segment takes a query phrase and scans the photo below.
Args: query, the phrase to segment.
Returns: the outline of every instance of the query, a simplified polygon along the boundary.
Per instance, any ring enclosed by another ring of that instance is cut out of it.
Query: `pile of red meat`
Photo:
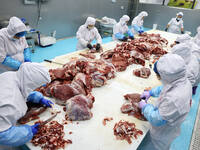
[[[120,120],[118,123],[116,123],[113,129],[114,131],[114,135],[116,136],[117,140],[126,140],[130,145],[132,142],[131,138],[132,140],[133,136],[136,140],[137,139],[139,135],[143,135],[143,132],[141,130],[137,129],[135,124],[133,123],[128,123],[130,122]]]
[[[92,107],[92,103],[94,102],[94,98],[91,93],[93,87],[100,87],[106,84],[107,80],[115,77],[115,69],[113,65],[103,60],[99,60],[97,59],[93,60],[83,59],[77,59],[69,62],[62,67],[64,68],[52,69],[49,70],[52,82],[48,84],[37,89],[36,90],[42,93],[46,96],[50,97],[54,97],[56,99],[56,103],[60,105],[67,105],[67,110],[66,110],[69,120],[84,120],[89,119],[93,116],[90,110]]]
[[[101,54],[101,58],[110,62],[115,66],[117,71],[122,71],[126,70],[127,66],[131,65],[132,64],[139,64],[143,66],[145,65],[145,59],[149,61],[150,57],[152,54],[157,56],[158,57],[159,57],[167,53],[167,52],[162,48],[168,44],[168,41],[160,36],[159,34],[143,34],[140,38],[132,40],[128,42],[124,42],[121,44],[117,44],[115,48],[112,50],[107,51]]]
[[[65,135],[64,130],[64,126],[60,124],[56,121],[52,121],[48,124],[50,125],[42,125],[39,129],[36,135],[35,134],[32,140],[31,139],[31,144],[32,142],[34,146],[39,146],[44,150],[54,150],[62,148],[63,149],[65,148],[66,144],[72,144],[72,141],[70,140],[65,140],[64,137]],[[36,122],[39,123],[43,123],[41,122]]]
[[[132,94],[128,94],[124,95],[124,97],[127,101],[122,105],[121,110],[122,113],[126,113],[127,114],[135,117],[140,120],[145,121],[146,121],[146,119],[141,112],[141,110],[142,109],[138,108],[138,101],[139,103],[141,99],[140,98],[140,94],[134,93]]]
[[[144,78],[148,78],[151,74],[151,72],[149,68],[141,67],[143,68],[133,70],[133,74],[138,77]]]

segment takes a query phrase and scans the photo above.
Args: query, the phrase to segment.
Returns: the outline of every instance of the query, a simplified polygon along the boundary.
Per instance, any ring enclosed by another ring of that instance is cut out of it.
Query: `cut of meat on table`
[[[105,118],[104,118],[102,122],[105,127],[107,121],[110,121],[114,119],[111,117],[107,117]]]
[[[42,106],[44,105],[28,102],[27,103],[28,109],[26,113],[23,117],[18,120],[18,123],[23,124],[25,124],[33,120],[39,119],[39,115],[43,113],[47,108],[45,107]]]
[[[70,140],[65,140],[64,138],[65,134],[64,130],[64,126],[60,124],[56,121],[51,121],[49,124],[43,125],[40,127],[37,133],[37,135],[36,133],[31,141],[31,143],[35,146],[39,146],[44,150],[52,150],[63,149],[65,148],[67,144],[72,144],[72,141]],[[38,123],[42,123],[40,120],[39,122],[35,122]]]
[[[95,55],[88,52],[86,53],[80,53],[79,55],[83,56],[84,57],[91,59],[95,59],[97,57]]]
[[[138,77],[144,78],[148,78],[151,74],[151,72],[149,68],[147,68],[143,67],[143,68],[133,70],[133,74]]]
[[[138,105],[138,101],[139,103],[141,99],[140,98],[140,94],[136,93],[131,93],[133,94],[128,94],[124,95],[124,97],[127,101],[123,104],[121,108],[121,112],[127,114],[131,116],[133,116],[138,119],[144,121],[146,121],[146,118],[142,115],[141,110],[137,105]]]
[[[144,134],[143,133],[141,130],[137,129],[135,123],[131,123],[127,121],[123,121],[121,120],[117,123],[116,123],[113,129],[114,131],[114,135],[115,135],[117,140],[125,140],[130,144],[132,143],[132,139],[135,138],[135,139],[139,138],[137,137]]]
[[[76,96],[75,96],[68,100],[66,104],[66,115],[68,119],[69,120],[74,121],[89,120],[92,116],[91,108],[93,107],[93,101],[87,97],[83,95],[78,95]]]

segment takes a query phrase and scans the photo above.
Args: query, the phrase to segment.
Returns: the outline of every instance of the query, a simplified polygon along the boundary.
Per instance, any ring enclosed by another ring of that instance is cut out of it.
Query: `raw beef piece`
[[[127,101],[128,99],[128,102],[126,102],[122,105],[121,110],[122,113],[127,113],[129,115],[133,116],[138,119],[144,121],[146,121],[145,117],[142,115],[141,110],[137,105],[138,105],[138,101],[139,103],[141,99],[140,98],[140,94],[134,93],[132,94],[128,94],[124,95],[124,97]]]
[[[144,78],[148,78],[150,76],[151,72],[149,68],[142,67],[144,68],[137,69],[133,71],[133,74],[138,77]]]
[[[75,77],[73,81],[75,81],[79,83],[82,87],[83,88],[87,91],[91,92],[92,88],[91,81],[91,77],[88,75],[86,75],[82,73],[78,73]]]
[[[77,64],[77,60],[73,60],[69,62],[64,65],[64,68],[66,68],[66,72],[64,73],[71,75],[73,78],[79,71],[80,73],[79,67],[78,69],[76,62]]]
[[[114,55],[113,53],[112,60],[112,64],[115,66],[116,70],[120,72],[126,70],[126,69],[128,65],[128,60],[121,56],[119,55],[121,54],[116,53]]]
[[[23,124],[25,124],[33,120],[38,119],[39,119],[39,116],[37,116],[44,112],[47,108],[45,107],[42,106],[44,105],[28,102],[27,103],[28,109],[26,113],[23,117],[18,120],[18,123]]]
[[[83,53],[78,54],[80,55],[87,58],[94,59],[97,57],[95,55],[88,52],[86,53],[87,54]]]
[[[79,95],[75,96],[68,100],[66,104],[66,114],[69,120],[75,121],[88,120],[92,117],[92,113],[90,109],[91,109],[93,104],[91,100],[85,96],[83,95]]]
[[[106,77],[99,73],[93,73],[95,74],[91,74],[91,83],[92,87],[100,87],[106,84],[107,79],[106,78]]]
[[[114,50],[109,50],[105,52],[100,55],[101,58],[107,60],[111,60],[114,53]]]
[[[130,122],[120,120],[118,123],[116,123],[113,129],[114,131],[114,135],[115,135],[117,140],[126,140],[130,145],[132,142],[131,138],[132,140],[133,136],[136,140],[137,139],[139,135],[143,135],[143,132],[141,130],[137,129],[135,123],[128,123]]]
[[[114,119],[111,117],[107,117],[105,118],[104,118],[102,122],[105,127],[107,121],[110,121]]]
[[[53,87],[52,86],[51,92],[53,97],[56,98],[56,103],[60,105],[65,105],[68,99],[69,99],[75,96],[76,95],[80,94],[80,92],[72,86],[69,84],[65,84],[61,85],[57,85]]]
[[[49,72],[51,78],[51,82],[52,81],[56,79],[67,80],[71,80],[72,78],[72,76],[70,74],[66,73],[66,68],[60,68],[56,69],[50,69]]]
[[[144,56],[140,53],[136,51],[131,51],[130,55],[134,64],[139,64],[143,66],[145,65],[145,63]]]

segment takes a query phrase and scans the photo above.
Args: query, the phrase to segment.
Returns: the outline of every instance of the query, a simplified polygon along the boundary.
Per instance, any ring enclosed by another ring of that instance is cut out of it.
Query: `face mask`
[[[88,26],[87,28],[89,29],[87,30],[91,30],[95,27],[93,26]]]
[[[178,23],[181,19],[182,18],[176,18],[176,19]]]

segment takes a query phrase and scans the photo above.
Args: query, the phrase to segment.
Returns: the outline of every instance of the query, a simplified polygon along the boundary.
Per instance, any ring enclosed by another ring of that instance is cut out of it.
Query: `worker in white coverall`
[[[80,50],[87,48],[92,49],[93,49],[93,47],[91,43],[95,38],[97,40],[96,49],[97,51],[100,50],[102,42],[102,39],[96,27],[95,26],[95,22],[96,22],[95,18],[89,17],[88,17],[84,25],[81,25],[78,30],[76,34],[77,40],[78,38],[77,48],[75,49]]]
[[[193,40],[193,42],[197,44],[199,48],[200,46],[200,25],[197,29],[197,33]]]
[[[7,27],[0,30],[0,73],[7,71],[14,70],[18,70],[18,69],[23,62],[31,62],[31,53],[29,48],[28,47],[25,37],[26,31],[26,27],[22,21],[18,18],[16,17],[11,17],[9,23],[9,24]]]
[[[138,34],[139,33],[140,34],[144,32],[143,24],[144,22],[144,17],[147,17],[148,15],[149,14],[145,11],[143,11],[139,13],[139,15],[134,18],[132,22],[132,31],[134,34]]]
[[[165,30],[166,31],[170,32],[171,33],[179,34],[181,34],[179,33],[184,34],[184,33],[183,18],[182,20],[183,16],[183,14],[184,13],[181,12],[177,13],[176,18],[172,18],[167,25],[167,26]]]
[[[127,25],[129,20],[130,20],[130,17],[126,15],[123,15],[120,19],[120,21],[116,24],[114,25],[113,30],[113,40],[127,41],[128,38],[133,39],[134,39],[134,35],[131,30],[132,29],[129,29]]]
[[[180,43],[182,44],[178,44],[174,46],[171,50],[171,52],[180,56],[183,58],[186,64],[187,76],[187,77],[191,83],[192,87],[192,92],[194,96],[196,94],[196,90],[199,82],[198,79],[199,81],[200,72],[200,68],[198,60],[194,54],[192,54],[192,50],[190,44],[188,43]]]
[[[32,139],[34,134],[36,134],[38,130],[39,124],[31,125],[33,126],[25,125],[16,125],[17,121],[25,115],[27,110],[27,106],[26,102],[40,103],[47,107],[51,107],[52,101],[45,99],[41,93],[33,90],[45,84],[50,82],[50,76],[48,70],[43,66],[37,63],[26,62],[21,65],[18,71],[10,71],[0,74],[0,81],[1,84],[0,89],[0,149],[3,150],[9,149],[9,148],[22,145],[26,143]]]
[[[172,142],[176,137],[180,135],[180,127],[182,123],[185,119],[190,109],[190,102],[192,98],[192,87],[190,82],[187,77],[186,65],[184,60],[179,56],[175,54],[166,54],[159,59],[157,63],[154,64],[154,70],[158,77],[161,81],[163,85],[162,91],[159,86],[148,91],[145,91],[141,96],[142,100],[139,102],[139,106],[142,110],[142,112],[146,119],[150,122],[151,126],[150,131],[146,138],[147,138],[146,142],[143,142],[139,148],[139,150],[169,150]],[[152,96],[153,97],[158,97],[158,99],[155,106],[148,103],[148,99]]]

